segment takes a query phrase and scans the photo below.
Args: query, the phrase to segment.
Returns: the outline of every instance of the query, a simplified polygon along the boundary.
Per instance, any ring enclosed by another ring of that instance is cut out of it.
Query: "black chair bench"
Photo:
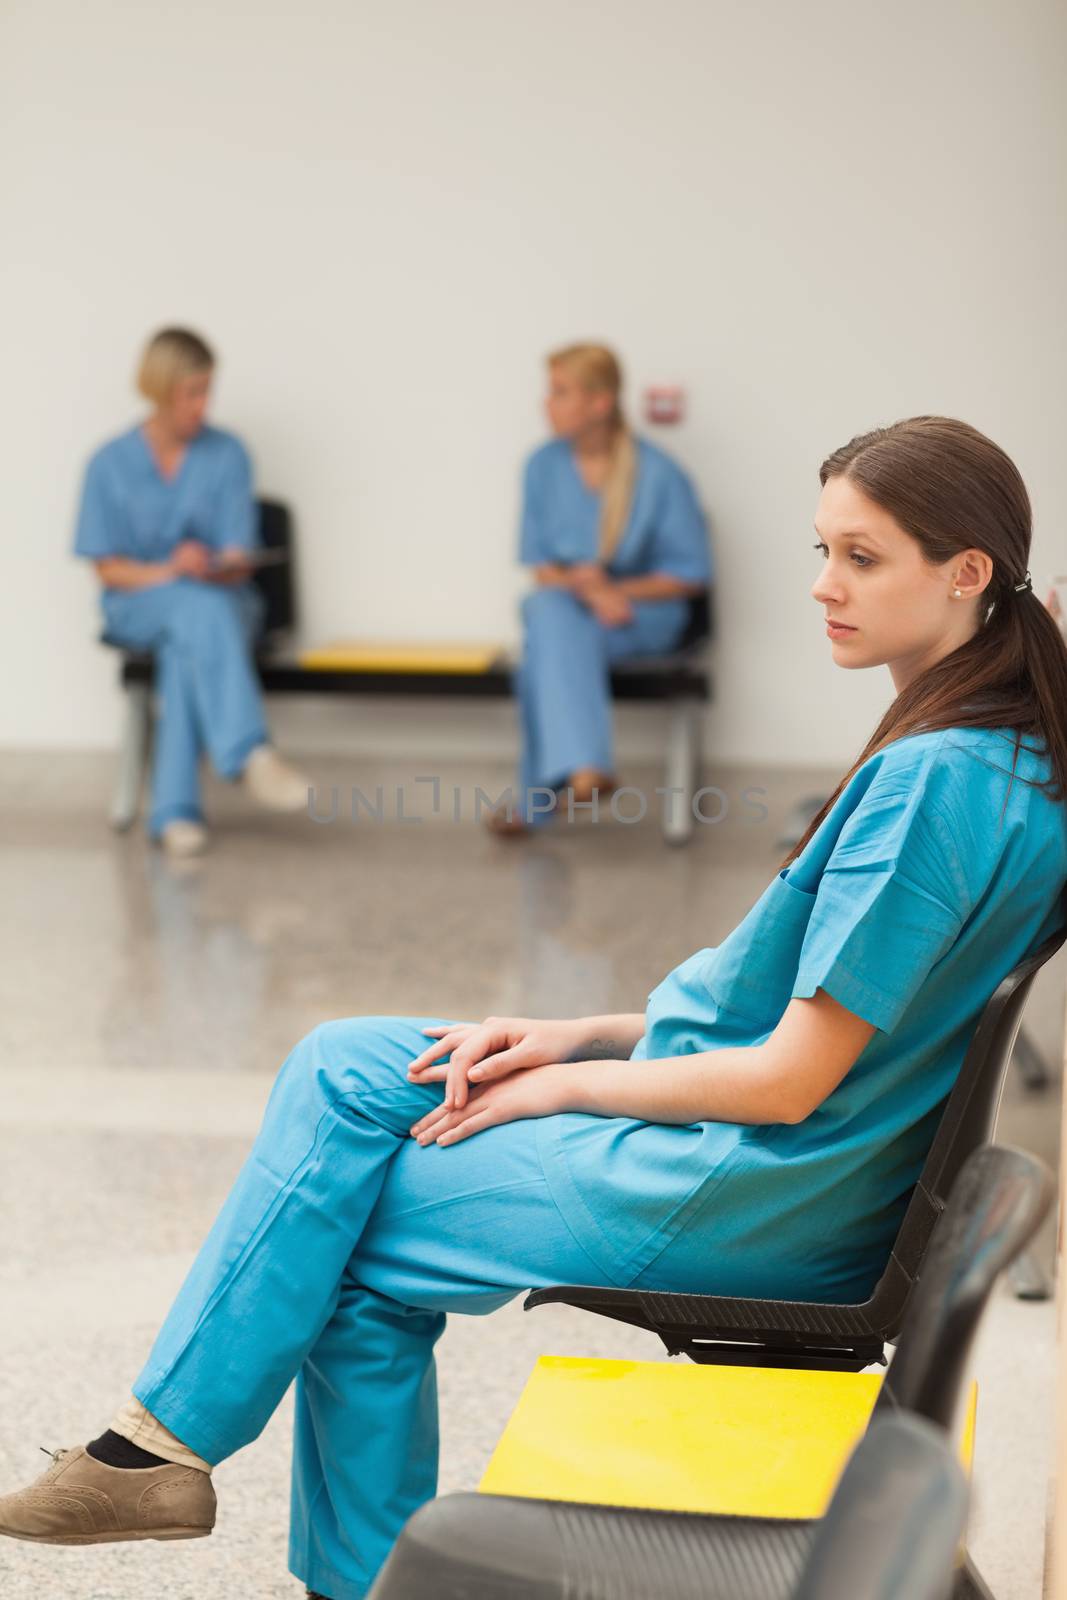
[[[292,524],[288,509],[278,502],[260,501],[260,542],[264,547],[286,551],[287,563],[262,569],[254,577],[268,603],[262,648],[256,663],[264,693],[292,695],[511,698],[513,664],[503,656],[485,672],[321,670],[302,667],[286,639],[297,619]],[[668,713],[664,784],[663,833],[668,843],[681,844],[690,838],[694,822],[694,789],[700,753],[700,709],[711,699],[711,679],[702,651],[711,633],[710,594],[700,595],[691,603],[690,620],[678,649],[667,656],[618,663],[612,674],[612,693],[618,700],[661,703]],[[119,770],[111,817],[116,829],[127,830],[137,817],[151,740],[154,667],[152,656],[123,652],[119,675],[127,707]]]
[[[991,1145],[974,1152],[958,1174],[945,1215],[919,1278],[866,1435],[842,1478],[824,1524],[806,1519],[676,1512],[475,1493],[455,1494],[429,1502],[410,1517],[372,1588],[368,1600],[418,1600],[431,1593],[439,1600],[648,1600],[880,1600],[945,1600],[951,1585],[953,1600],[993,1600],[969,1556],[952,1572],[954,1545],[961,1530],[966,1496],[957,1464],[925,1482],[932,1500],[917,1499],[916,1462],[902,1457],[895,1493],[853,1493],[881,1463],[882,1444],[912,1420],[952,1451],[973,1341],[999,1275],[1032,1237],[1055,1197],[1049,1170],[1025,1153]]]

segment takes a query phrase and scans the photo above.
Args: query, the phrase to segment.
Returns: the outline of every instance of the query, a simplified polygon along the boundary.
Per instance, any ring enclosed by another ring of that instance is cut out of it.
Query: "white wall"
[[[692,395],[689,423],[659,436],[694,470],[715,519],[722,599],[712,746],[723,760],[846,761],[890,696],[884,672],[849,677],[834,669],[809,587],[817,565],[810,530],[819,458],[857,430],[920,410],[955,412],[987,430],[1016,456],[1036,499],[1035,580],[1067,567],[1063,287],[1067,273],[1061,182],[1067,114],[1057,90],[1065,14],[1049,0],[730,2],[726,0],[537,0],[186,1],[8,0],[0,14],[2,423],[4,544],[0,621],[0,744],[106,745],[117,729],[113,659],[95,645],[90,576],[67,557],[80,466],[92,445],[136,416],[128,378],[142,335],[165,320],[201,327],[224,354],[215,415],[250,441],[263,489],[289,499],[299,516],[306,635],[514,637],[516,466],[539,435],[540,355],[577,336],[607,337],[625,354],[634,387],[680,380]],[[392,718],[361,706],[331,715],[358,743],[508,740],[506,708]]]

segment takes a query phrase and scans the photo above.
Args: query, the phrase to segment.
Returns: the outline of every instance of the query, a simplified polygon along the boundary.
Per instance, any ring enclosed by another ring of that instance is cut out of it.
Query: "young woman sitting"
[[[567,1282],[832,1301],[863,1298],[877,1281],[982,1007],[1008,971],[1055,927],[1067,865],[1067,646],[1029,585],[1030,507],[1019,473],[996,445],[960,422],[924,416],[857,438],[822,464],[814,590],[836,663],[847,669],[888,666],[897,695],[858,759],[745,918],[720,946],[696,952],[654,990],[644,1013],[566,1020],[363,1017],[326,1023],[297,1045],[279,1074],[256,1142],[118,1416],[89,1446],[59,1452],[40,1480],[0,1501],[0,1533],[41,1542],[78,1543],[209,1534],[216,1516],[211,1468],[257,1436],[295,1378],[296,1406],[290,1562],[292,1572],[328,1600],[362,1600],[407,1516],[435,1492],[438,1448],[433,1348],[449,1312],[485,1314],[531,1286]]]
[[[662,450],[631,433],[621,406],[622,373],[614,353],[600,345],[573,345],[549,356],[546,414],[555,438],[535,451],[525,466],[520,560],[532,570],[536,586],[523,603],[523,653],[516,684],[522,746],[516,802],[496,808],[487,820],[491,831],[514,837],[566,810],[568,792],[574,802],[587,802],[595,791],[606,797],[614,787],[610,669],[620,659],[665,654],[677,646],[689,622],[691,598],[707,589],[711,573],[707,529],[694,489],[683,469]]]
[[[188,330],[169,327],[148,341],[137,382],[152,409],[142,422],[100,447],[89,461],[78,518],[75,552],[93,562],[99,577],[106,638],[113,644],[156,654],[161,711],[154,752],[149,834],[174,856],[200,854],[208,840],[200,798],[199,761],[205,751],[222,778],[242,778],[253,800],[273,810],[297,811],[307,806],[307,780],[281,759],[270,743],[251,651],[264,614],[261,596],[249,581],[257,536],[250,458],[238,437],[206,423],[215,358],[203,339]]]

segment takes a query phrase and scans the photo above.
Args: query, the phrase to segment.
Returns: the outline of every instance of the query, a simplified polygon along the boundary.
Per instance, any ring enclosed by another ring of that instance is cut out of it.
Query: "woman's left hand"
[[[604,626],[611,628],[627,625],[633,620],[634,612],[632,603],[626,595],[614,585],[607,584],[592,592],[585,602],[597,620]]]
[[[438,1144],[443,1146],[457,1143],[487,1128],[512,1121],[550,1116],[566,1110],[566,1085],[574,1064],[558,1063],[518,1071],[502,1079],[471,1087],[469,1099],[463,1107],[448,1109],[442,1103],[411,1127],[411,1133],[420,1145]]]

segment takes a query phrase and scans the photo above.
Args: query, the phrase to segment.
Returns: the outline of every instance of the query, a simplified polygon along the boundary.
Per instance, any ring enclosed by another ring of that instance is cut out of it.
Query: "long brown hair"
[[[638,467],[636,443],[622,408],[621,395],[623,381],[621,365],[612,351],[605,346],[589,343],[579,343],[556,350],[547,357],[549,368],[558,365],[569,367],[582,388],[590,392],[606,392],[612,395],[614,404],[609,422],[612,429],[611,459],[602,492],[598,545],[598,560],[606,565],[614,554],[629,520]]]
[[[1009,728],[1015,731],[1012,782],[1023,737],[1035,735],[1048,756],[1052,776],[1039,786],[1055,802],[1067,797],[1067,646],[1053,618],[1030,588],[1016,592],[1015,585],[1029,581],[1028,564],[1032,533],[1031,503],[1019,472],[1005,452],[971,426],[949,418],[920,415],[858,436],[829,456],[820,467],[820,484],[842,475],[896,520],[919,544],[928,563],[942,564],[969,547],[983,550],[993,560],[993,575],[981,598],[980,624],[972,638],[914,678],[894,699],[863,750],[781,865],[783,869],[801,853],[852,776],[870,756],[907,735],[956,727]]]

